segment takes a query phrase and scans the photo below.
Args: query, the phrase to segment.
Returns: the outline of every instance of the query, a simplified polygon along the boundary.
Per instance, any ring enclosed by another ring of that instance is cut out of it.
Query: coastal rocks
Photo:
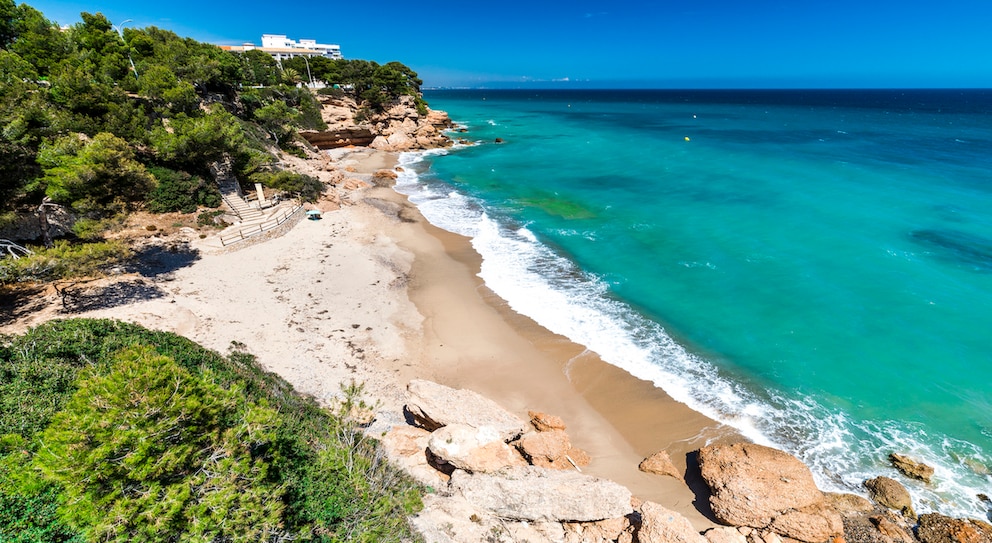
[[[446,484],[449,476],[430,465],[426,453],[427,445],[432,433],[419,428],[408,426],[400,426],[392,429],[384,434],[380,439],[381,445],[387,456],[399,467],[419,482],[428,486],[435,486]]]
[[[645,502],[640,508],[642,523],[637,535],[639,543],[708,543],[708,540],[698,533],[684,516],[653,502]]]
[[[662,450],[650,456],[642,461],[638,467],[640,471],[659,475],[672,477],[684,482],[683,475],[675,466],[667,452]]]
[[[738,529],[731,527],[718,527],[707,530],[703,535],[708,543],[747,543],[747,539]]]
[[[992,543],[992,526],[987,523],[973,520],[955,519],[934,513],[919,516],[919,525],[917,531],[918,539],[924,543]]]
[[[929,484],[934,473],[934,468],[925,464],[916,461],[906,456],[895,453],[890,453],[889,458],[892,465],[899,471],[906,476],[920,480]]]
[[[550,430],[542,432],[529,432],[516,441],[512,443],[532,465],[553,469],[571,469],[589,463],[588,455],[582,451],[573,448],[567,434],[562,430]]]
[[[912,504],[912,499],[907,489],[899,482],[887,477],[881,476],[863,482],[869,493],[870,499],[881,506],[900,511],[906,518],[914,518],[916,517]]]
[[[398,174],[391,170],[385,169],[381,169],[374,172],[371,177],[372,183],[377,186],[393,186],[398,178]]]
[[[523,466],[527,463],[516,451],[501,440],[499,434],[491,427],[486,426],[479,428],[462,424],[451,424],[434,431],[430,436],[427,446],[428,451],[439,459],[455,468],[475,473],[493,472],[508,466]]]
[[[621,517],[632,512],[630,491],[617,483],[589,476],[572,471],[553,471],[531,466],[506,468],[494,474],[470,474],[460,470],[453,473],[450,483],[451,492],[463,497],[477,507],[500,518],[531,521],[570,522],[592,522]]]
[[[539,432],[543,432],[555,430],[565,430],[566,426],[563,420],[557,416],[535,411],[528,411],[531,425]]]
[[[466,424],[470,426],[490,426],[504,442],[513,440],[525,431],[525,422],[502,408],[492,401],[472,391],[466,390],[458,390],[425,380],[413,380],[408,385],[409,400],[404,409],[415,424],[427,430],[432,431],[450,424]]]
[[[770,530],[783,536],[812,543],[819,543],[843,532],[841,516],[827,505],[823,493],[816,487],[809,469],[802,462],[785,452],[755,444],[739,443],[732,445],[713,445],[700,450],[698,459],[702,477],[712,492],[709,501],[715,517],[726,524]]]
[[[333,149],[350,145],[359,146],[367,146],[373,142],[376,137],[368,127],[353,126],[355,127],[344,127],[331,130],[321,131],[306,130],[300,131],[300,135],[312,145],[321,150]]]

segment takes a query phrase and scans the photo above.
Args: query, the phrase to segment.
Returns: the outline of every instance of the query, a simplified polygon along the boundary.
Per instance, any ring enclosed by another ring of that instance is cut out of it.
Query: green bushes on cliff
[[[236,349],[224,357],[175,335],[108,320],[73,320],[50,323],[0,343],[0,512],[0,541],[251,541],[285,539],[308,541],[397,541],[414,539],[404,519],[420,505],[418,486],[383,461],[374,443],[343,415],[351,408],[361,387],[349,387],[339,413],[331,413],[293,391],[285,381],[260,369],[251,356]]]
[[[124,29],[121,36],[103,14],[81,13],[81,21],[64,29],[27,4],[0,0],[0,212],[37,208],[45,196],[94,220],[155,201],[151,209],[176,209],[174,204],[161,205],[164,194],[153,192],[147,169],[162,167],[207,179],[211,163],[229,158],[242,182],[274,160],[269,150],[273,144],[289,152],[299,152],[297,130],[325,128],[316,96],[308,89],[295,86],[310,76],[347,89],[368,107],[378,110],[401,95],[419,96],[420,80],[415,72],[395,61],[384,65],[366,61],[312,58],[309,72],[303,58],[286,60],[281,66],[260,50],[236,54],[154,27]]]

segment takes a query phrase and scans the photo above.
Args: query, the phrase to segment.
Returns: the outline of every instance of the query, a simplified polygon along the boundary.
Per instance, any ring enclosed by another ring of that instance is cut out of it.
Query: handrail
[[[303,209],[302,204],[297,204],[290,209],[282,211],[277,216],[272,217],[261,223],[244,228],[230,234],[220,236],[221,246],[226,246],[230,243],[236,243],[244,240],[250,237],[278,227],[298,212]]]

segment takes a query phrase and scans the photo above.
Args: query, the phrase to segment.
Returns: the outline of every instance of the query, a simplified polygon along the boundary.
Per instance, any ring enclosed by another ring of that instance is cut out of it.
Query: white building
[[[309,57],[318,56],[334,59],[341,59],[342,57],[339,44],[319,44],[313,39],[302,39],[298,41],[290,39],[285,35],[263,34],[262,39],[262,50],[270,53],[278,60],[300,56],[305,56]]]

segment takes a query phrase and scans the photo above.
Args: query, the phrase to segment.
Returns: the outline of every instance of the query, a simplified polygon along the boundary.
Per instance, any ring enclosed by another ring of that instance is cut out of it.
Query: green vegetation
[[[79,217],[97,221],[142,207],[154,212],[188,211],[217,202],[202,180],[210,178],[210,164],[230,158],[236,178],[247,182],[251,176],[276,173],[272,146],[297,155],[302,153],[298,129],[325,129],[314,92],[295,84],[313,79],[337,86],[335,92],[350,93],[370,111],[381,110],[401,95],[411,95],[424,107],[419,91],[421,82],[416,73],[397,61],[382,65],[370,61],[295,58],[279,63],[261,51],[234,53],[154,27],[124,29],[121,35],[102,14],[81,13],[82,21],[64,30],[28,4],[0,0],[0,214],[37,208],[44,198],[71,208]]]
[[[38,282],[77,277],[98,275],[107,269],[119,264],[131,256],[131,251],[121,241],[107,241],[72,244],[65,240],[57,240],[51,248],[39,248],[31,255],[16,259],[0,259],[0,285],[31,281]]]
[[[0,541],[251,541],[287,539],[306,541],[415,541],[404,519],[420,507],[420,488],[385,462],[376,447],[346,415],[361,407],[359,386],[346,387],[338,410],[332,413],[294,392],[285,381],[260,369],[251,356],[234,347],[226,358],[178,336],[108,320],[68,320],[48,323],[0,344]]]

